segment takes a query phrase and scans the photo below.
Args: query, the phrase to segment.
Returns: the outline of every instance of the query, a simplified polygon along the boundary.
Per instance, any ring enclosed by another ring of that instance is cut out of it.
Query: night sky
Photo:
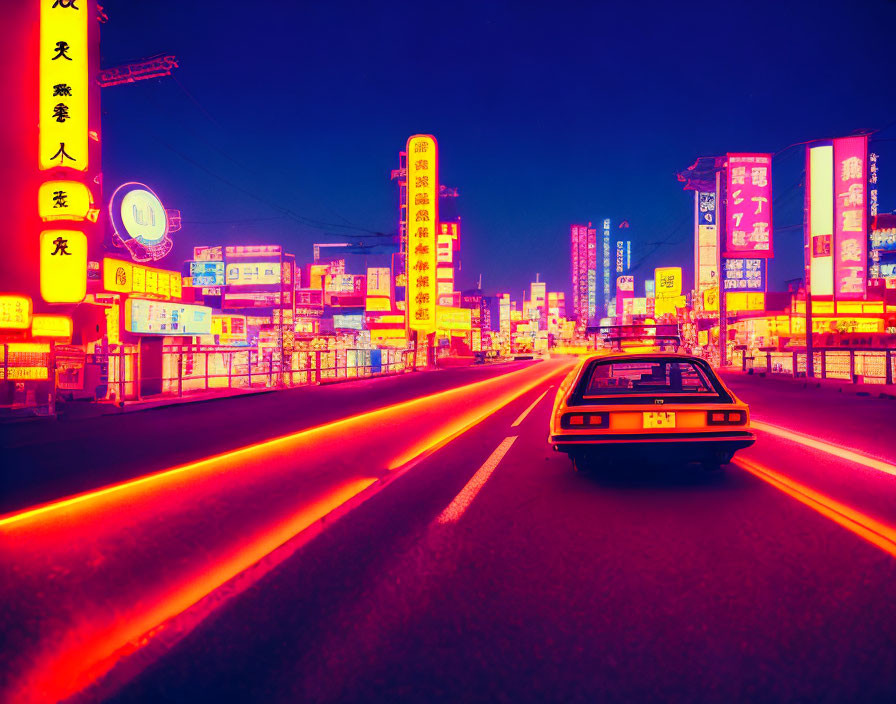
[[[440,142],[441,183],[460,188],[461,198],[442,206],[444,213],[462,216],[462,288],[472,285],[481,272],[486,292],[509,290],[516,299],[538,271],[551,289],[569,290],[569,223],[627,218],[636,260],[636,291],[657,265],[692,267],[692,193],[682,191],[674,175],[700,156],[735,151],[779,151],[804,140],[847,135],[858,129],[881,129],[875,149],[881,156],[881,211],[896,208],[896,90],[892,87],[896,2],[589,3],[483,3],[196,2],[108,0],[102,38],[103,68],[160,53],[176,55],[181,65],[172,77],[103,89],[105,195],[124,180],[142,180],[154,188],[168,207],[182,209],[184,222],[175,256],[186,260],[193,244],[283,243],[302,263],[311,260],[311,243],[346,241],[345,235],[397,231],[397,193],[389,176],[410,133],[433,133]],[[771,286],[801,275],[803,147],[782,151],[774,163],[776,259],[771,263]]]

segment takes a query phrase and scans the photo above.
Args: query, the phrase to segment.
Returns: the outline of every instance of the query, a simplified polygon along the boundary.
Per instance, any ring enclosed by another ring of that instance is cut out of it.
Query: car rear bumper
[[[747,430],[727,430],[721,431],[659,433],[595,434],[565,434],[549,436],[549,442],[556,450],[567,453],[591,449],[604,448],[608,450],[631,450],[664,452],[672,450],[686,453],[690,451],[699,454],[709,451],[728,451],[732,452],[751,446],[755,441],[755,435]]]

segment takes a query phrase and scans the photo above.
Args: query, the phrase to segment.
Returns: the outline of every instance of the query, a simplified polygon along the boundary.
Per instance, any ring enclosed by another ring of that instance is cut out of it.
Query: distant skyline
[[[106,67],[158,53],[175,54],[180,64],[173,77],[103,89],[105,194],[125,180],[143,180],[184,217],[174,256],[187,259],[191,244],[283,243],[303,263],[311,259],[312,242],[343,241],[348,234],[397,231],[396,189],[389,177],[409,134],[432,133],[440,142],[442,183],[459,189],[460,197],[444,209],[463,218],[460,288],[472,287],[481,273],[486,292],[509,291],[516,298],[538,271],[550,290],[569,291],[569,225],[612,218],[615,239],[632,238],[637,290],[660,264],[692,268],[692,193],[682,191],[674,176],[700,156],[736,151],[781,152],[773,164],[776,258],[769,269],[772,288],[801,275],[804,149],[790,144],[879,128],[882,212],[896,207],[896,93],[887,85],[896,2],[707,4],[578,5],[456,2],[449,6],[274,3],[249,11],[243,3],[134,3],[112,0],[103,4],[109,20],[102,28],[102,65]],[[627,231],[615,229],[622,218],[632,225]]]

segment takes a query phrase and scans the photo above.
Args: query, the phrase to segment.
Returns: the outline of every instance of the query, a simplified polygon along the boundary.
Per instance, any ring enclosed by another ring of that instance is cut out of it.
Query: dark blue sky
[[[470,286],[481,272],[486,291],[510,290],[517,297],[539,271],[552,289],[569,289],[569,224],[608,217],[630,221],[636,262],[664,240],[637,270],[638,284],[658,265],[692,266],[692,194],[681,191],[674,174],[699,156],[735,151],[777,151],[796,142],[888,126],[896,122],[892,37],[896,26],[896,2],[537,3],[495,3],[181,2],[108,0],[102,40],[103,67],[162,52],[179,57],[175,78],[104,89],[104,166],[107,195],[122,180],[141,180],[153,186],[168,206],[182,209],[185,226],[176,236],[183,259],[193,244],[282,243],[308,262],[313,242],[340,240],[347,229],[284,217],[283,208],[313,221],[394,233],[397,215],[396,192],[388,174],[410,133],[433,133],[441,145],[441,183],[459,187],[461,196],[451,207],[463,218],[462,286]],[[775,228],[802,223],[802,148],[792,148],[774,161]],[[801,228],[778,229],[771,283],[800,275]],[[880,141],[883,210],[896,207],[896,147]],[[896,139],[896,126],[879,134],[880,139]]]

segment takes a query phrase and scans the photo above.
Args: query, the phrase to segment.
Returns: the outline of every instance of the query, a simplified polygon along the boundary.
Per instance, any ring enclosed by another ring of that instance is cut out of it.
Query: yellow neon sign
[[[113,291],[125,293],[133,293],[148,294],[168,299],[178,299],[182,297],[182,278],[179,272],[152,268],[113,258],[103,258],[103,283],[105,291]]]
[[[30,326],[32,315],[32,300],[28,296],[0,294],[0,329],[12,329],[17,330],[26,329]]]
[[[408,327],[426,335],[436,330],[436,307],[437,299],[436,276],[436,229],[438,225],[438,149],[436,139],[430,135],[414,135],[407,141],[407,196],[408,200],[407,283]]]
[[[73,331],[73,323],[70,317],[61,315],[41,314],[35,314],[32,319],[31,328],[31,336],[36,338],[38,337],[71,338]]]
[[[92,196],[87,186],[81,182],[64,180],[51,180],[40,184],[38,195],[38,210],[41,220],[46,221],[64,220],[77,221],[91,220],[95,221],[98,211],[92,209]]]
[[[655,269],[655,298],[670,298],[680,296],[682,291],[682,269],[679,267],[660,267]]]
[[[87,239],[85,233],[74,230],[46,230],[40,234],[40,288],[43,299],[50,303],[80,303],[86,295],[87,263]]]
[[[88,22],[92,4],[87,2],[60,2],[56,0],[40,0],[39,77],[39,169],[44,170],[62,167],[82,172],[88,169]]]

